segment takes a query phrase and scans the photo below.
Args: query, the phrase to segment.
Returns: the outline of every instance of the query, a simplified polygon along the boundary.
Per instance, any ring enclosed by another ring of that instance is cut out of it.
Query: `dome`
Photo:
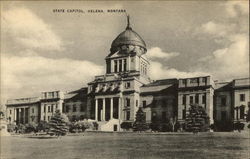
[[[118,50],[118,46],[119,47],[123,45],[129,45],[138,46],[144,49],[145,51],[146,49],[146,45],[143,39],[134,31],[132,29],[130,26],[129,20],[129,16],[128,18],[128,24],[126,30],[119,34],[112,43],[111,48],[111,52],[114,52]]]

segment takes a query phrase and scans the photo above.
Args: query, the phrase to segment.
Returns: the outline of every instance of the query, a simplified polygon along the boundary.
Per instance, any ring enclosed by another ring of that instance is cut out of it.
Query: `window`
[[[122,72],[122,60],[119,60],[119,72]]]
[[[46,116],[44,116],[44,122],[46,120]]]
[[[66,105],[66,110],[67,114],[69,111],[69,107],[70,106]]]
[[[117,60],[114,60],[114,72],[118,72],[118,66],[117,68],[118,64],[117,66]]]
[[[182,112],[183,119],[186,119],[186,109],[183,109]]]
[[[244,119],[245,113],[245,106],[241,105],[243,106],[240,106],[240,119]]]
[[[128,98],[126,98],[126,106],[129,107],[130,107],[130,99]]]
[[[9,114],[12,114],[12,110],[11,111],[10,109]]]
[[[76,105],[74,103],[73,108],[73,112],[76,112]]]
[[[85,108],[83,104],[81,104],[80,107],[80,111],[83,112],[85,111]]]
[[[190,83],[198,83],[198,79],[196,78],[192,79],[190,79]]]
[[[162,121],[165,122],[167,121],[167,118],[165,110],[163,113],[162,111]]]
[[[194,103],[193,98],[193,96],[190,96],[190,104],[193,104]]]
[[[182,98],[182,104],[185,105],[186,103],[186,95],[183,95]]]
[[[205,83],[206,81],[206,77],[203,77],[202,79],[202,83]]]
[[[146,101],[144,99],[143,103],[143,107],[146,107]]]
[[[34,108],[32,108],[32,113],[34,113]]]
[[[186,79],[180,80],[183,82],[181,83],[185,85],[186,83]]]
[[[222,111],[221,114],[221,119],[222,121],[226,121],[227,117],[226,111]]]
[[[138,100],[136,100],[136,107],[138,107]]]
[[[197,93],[195,96],[195,103],[198,104],[199,102],[199,95]]]
[[[48,122],[50,120],[50,116],[48,116]]]
[[[56,111],[58,108],[58,104],[56,104]]]
[[[221,106],[226,106],[226,96],[221,96]]]
[[[156,112],[152,112],[152,122],[158,121],[157,120],[157,113]]]
[[[127,111],[126,114],[126,120],[130,120],[130,111]]]
[[[245,94],[240,94],[240,101],[243,102],[245,101]]]
[[[48,112],[51,112],[51,108],[52,107],[48,106]]]
[[[52,104],[51,107],[51,112],[54,112],[54,104]]]
[[[130,88],[130,82],[126,82],[125,84],[125,88]]]
[[[46,111],[46,105],[44,105],[44,114]]]
[[[202,95],[202,104],[205,104],[206,102],[206,95],[204,95],[206,94]]]
[[[124,60],[124,64],[123,62],[124,67],[124,71],[128,70],[127,69],[127,62],[125,58]]]

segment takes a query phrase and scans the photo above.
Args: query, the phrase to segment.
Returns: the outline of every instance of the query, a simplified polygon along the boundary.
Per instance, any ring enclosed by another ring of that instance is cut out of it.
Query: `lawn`
[[[196,135],[190,134],[180,134],[174,135],[166,134],[162,135],[152,134],[122,133],[86,133],[76,136],[66,136],[59,139],[55,138],[51,139],[44,139],[30,138],[23,136],[1,137],[1,159],[78,159],[82,158],[91,159],[99,158],[106,159],[114,159],[118,158],[127,159],[140,158],[147,159],[152,158],[177,159],[200,159],[204,158],[223,159],[249,159],[249,135],[241,133],[205,133]]]

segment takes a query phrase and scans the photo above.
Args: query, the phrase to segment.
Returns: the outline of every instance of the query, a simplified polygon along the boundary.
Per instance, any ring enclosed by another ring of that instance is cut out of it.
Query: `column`
[[[103,98],[103,121],[107,121],[105,119],[105,98]]]
[[[44,108],[43,104],[41,104],[40,115],[40,121],[41,121],[45,120],[43,118],[44,112]]]
[[[181,120],[183,118],[182,111],[183,113],[183,108],[184,104],[182,102],[183,95],[180,95],[179,93],[178,98],[178,120]]]
[[[95,120],[98,121],[98,99],[95,99]]]
[[[120,112],[122,102],[122,98],[120,96],[119,100],[118,109],[118,120],[122,119],[121,118],[121,110]]]
[[[124,70],[124,59],[122,59],[121,61],[122,65],[121,63],[122,67],[122,73]]]
[[[130,70],[131,59],[130,56],[128,56],[128,59],[127,66],[128,64],[127,69],[129,72]]]
[[[16,112],[17,112],[16,108],[14,108],[14,121],[16,121]]]
[[[111,96],[110,101],[110,119],[113,119],[113,98]]]
[[[111,67],[110,65],[111,69],[111,73],[114,72],[114,62],[115,61],[111,60],[110,61]]]
[[[234,108],[234,120],[238,119],[237,118],[237,110],[238,109]]]

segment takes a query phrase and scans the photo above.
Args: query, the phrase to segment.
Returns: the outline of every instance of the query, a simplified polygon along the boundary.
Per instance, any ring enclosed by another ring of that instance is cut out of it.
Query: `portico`
[[[95,100],[95,120],[98,121],[109,121],[111,119],[120,119],[121,102],[121,98],[119,97],[96,97]]]

